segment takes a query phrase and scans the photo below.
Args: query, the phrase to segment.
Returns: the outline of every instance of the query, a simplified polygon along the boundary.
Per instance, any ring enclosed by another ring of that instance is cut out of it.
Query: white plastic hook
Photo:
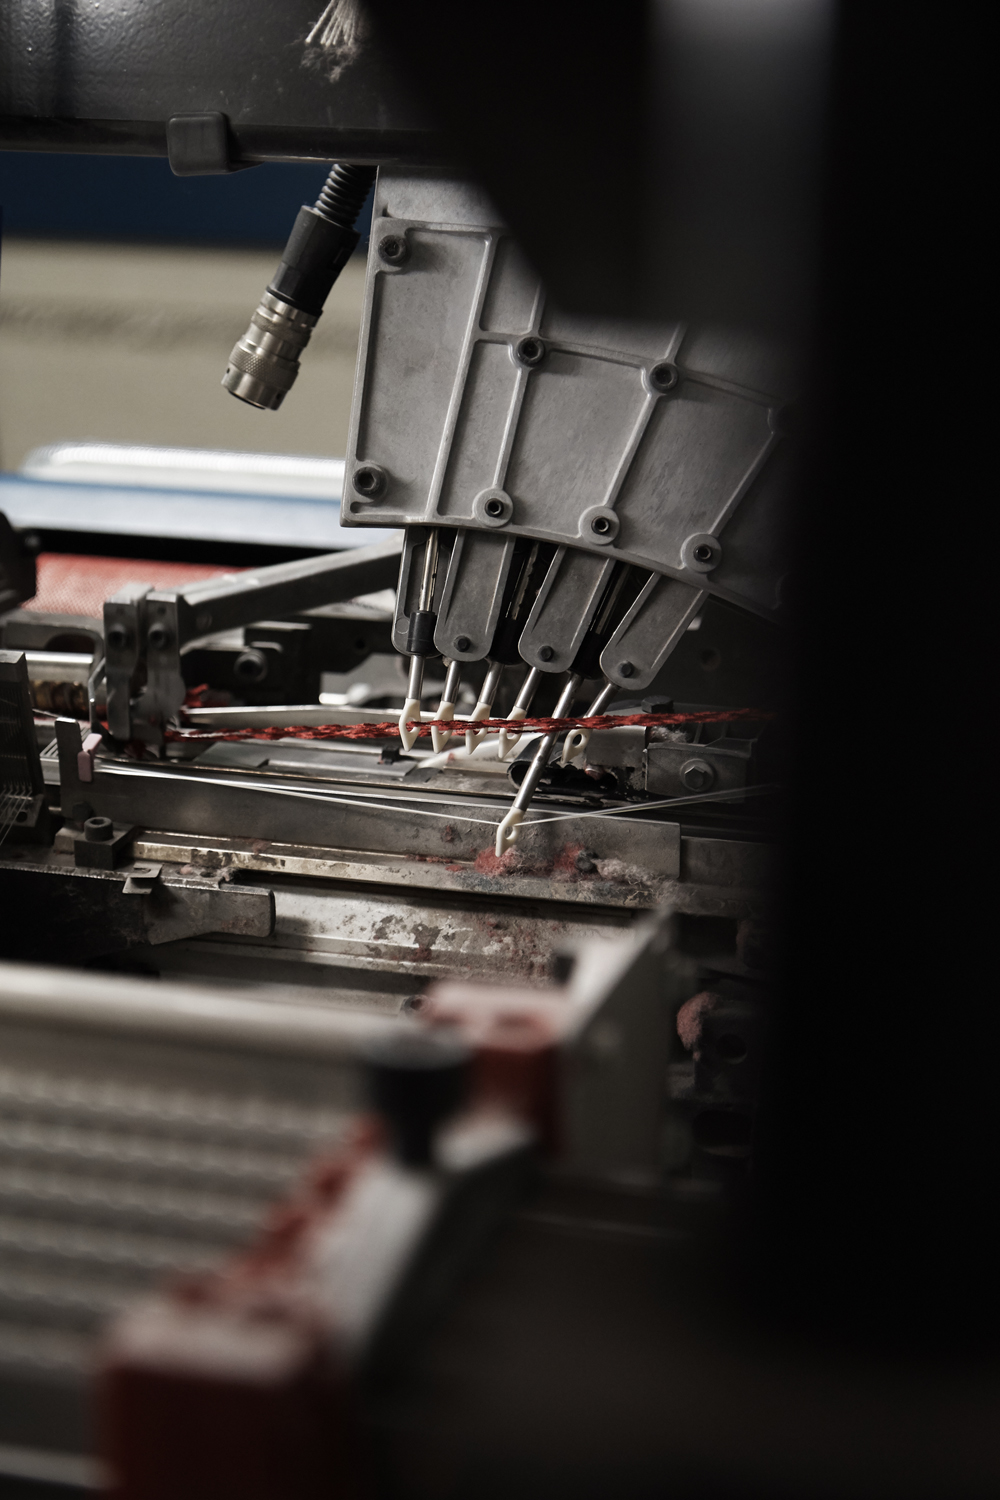
[[[408,698],[405,703],[399,719],[399,734],[403,749],[406,753],[412,748],[419,735],[419,725],[422,719],[421,710],[421,700],[417,698]],[[413,729],[407,728],[407,721],[415,721]]]
[[[431,730],[432,746],[435,754],[443,753],[453,736],[452,731],[434,728]],[[440,705],[435,716],[439,720],[452,722],[454,718],[455,704],[443,701]]]
[[[519,837],[520,825],[523,820],[524,814],[522,810],[512,807],[497,827],[495,850],[497,858],[501,857],[507,849],[517,843]]]
[[[568,732],[564,741],[559,764],[564,767],[568,765],[574,760],[580,757],[585,750],[590,740],[592,731],[584,728],[577,728]]]
[[[471,724],[486,719],[490,716],[492,707],[491,703],[480,700],[475,706],[467,722]],[[474,731],[466,729],[465,739],[467,752],[471,754],[476,743],[483,738],[485,731]]]
[[[510,735],[509,731],[502,728],[499,732],[499,744],[498,755],[501,760],[507,758],[516,748],[522,737],[520,733],[514,736]],[[507,716],[508,723],[523,721],[527,716],[527,709],[514,707]]]

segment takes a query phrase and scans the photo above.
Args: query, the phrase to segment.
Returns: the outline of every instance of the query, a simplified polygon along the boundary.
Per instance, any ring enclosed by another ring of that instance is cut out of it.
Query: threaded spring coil
[[[377,168],[343,163],[337,163],[333,167],[315,204],[316,211],[332,222],[344,228],[352,229],[375,178]]]

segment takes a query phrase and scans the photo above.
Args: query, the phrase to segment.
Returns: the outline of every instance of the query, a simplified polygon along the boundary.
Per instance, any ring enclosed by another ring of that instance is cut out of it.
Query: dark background
[[[264,164],[223,176],[177,178],[164,158],[0,151],[0,202],[4,233],[27,237],[85,238],[178,243],[283,246],[300,205],[315,201],[330,167],[321,163]],[[371,217],[371,199],[357,224],[366,240]]]

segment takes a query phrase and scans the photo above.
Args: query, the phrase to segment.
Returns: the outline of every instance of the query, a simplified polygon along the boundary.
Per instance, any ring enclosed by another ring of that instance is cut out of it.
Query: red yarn
[[[468,727],[480,734],[507,730],[512,739],[530,730],[556,734],[578,728],[597,730],[628,726],[659,727],[771,720],[774,714],[754,709],[720,709],[685,713],[665,714],[598,715],[590,717],[532,718],[516,721],[501,718],[472,721],[461,720],[407,721],[408,729],[417,729],[418,736],[427,736],[434,728],[462,735]],[[361,723],[352,725],[286,726],[251,727],[234,729],[201,729],[189,728],[167,729],[165,738],[172,741],[224,741],[298,739],[325,740],[375,740],[397,738],[399,733],[398,720],[388,720],[377,723]]]

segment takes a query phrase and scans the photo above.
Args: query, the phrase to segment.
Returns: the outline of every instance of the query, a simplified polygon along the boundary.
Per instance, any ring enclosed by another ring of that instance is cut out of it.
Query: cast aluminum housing
[[[794,382],[781,353],[747,331],[605,320],[565,313],[553,306],[495,209],[477,187],[437,176],[381,171],[377,188],[341,524],[475,528],[502,537],[523,536],[634,564],[772,617],[781,605],[783,506],[786,470],[780,429]]]

